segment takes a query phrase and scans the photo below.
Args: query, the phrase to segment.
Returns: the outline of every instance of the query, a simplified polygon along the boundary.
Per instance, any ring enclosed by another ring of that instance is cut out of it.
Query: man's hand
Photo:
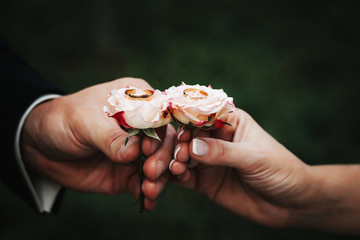
[[[35,172],[56,182],[68,188],[80,191],[111,194],[130,193],[137,199],[140,193],[136,164],[130,163],[136,160],[139,154],[139,138],[135,136],[131,137],[125,147],[124,143],[128,133],[122,129],[114,119],[107,117],[103,110],[103,106],[107,104],[107,98],[110,90],[124,87],[128,85],[145,89],[151,89],[150,85],[142,79],[124,78],[90,87],[78,92],[43,103],[32,110],[25,123],[21,138],[21,144],[22,154],[27,166]],[[175,130],[169,125],[156,130],[163,140],[163,144],[156,140],[145,137],[141,148],[148,158],[144,167],[145,178],[142,188],[146,198],[145,209],[150,210],[154,208],[156,197],[162,192],[167,180],[165,172],[170,161],[173,150]]]

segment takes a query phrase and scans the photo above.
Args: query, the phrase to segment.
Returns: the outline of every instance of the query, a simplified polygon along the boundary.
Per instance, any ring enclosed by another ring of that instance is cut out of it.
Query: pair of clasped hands
[[[163,190],[169,178],[175,184],[189,188],[207,196],[211,200],[236,214],[261,224],[273,227],[286,227],[290,226],[313,227],[332,231],[334,226],[344,225],[339,231],[352,232],[354,228],[350,212],[344,217],[338,213],[344,209],[328,210],[339,206],[346,192],[335,188],[340,187],[338,182],[331,188],[332,183],[341,176],[341,181],[347,181],[341,170],[344,166],[309,166],[300,160],[266,132],[245,112],[239,109],[227,115],[225,121],[233,125],[210,131],[198,131],[196,137],[192,140],[190,130],[180,127],[177,131],[169,124],[157,130],[162,142],[146,137],[140,146],[138,136],[131,137],[125,146],[124,143],[128,133],[120,128],[115,120],[106,116],[102,110],[107,99],[109,90],[125,87],[129,85],[144,89],[151,89],[150,85],[144,80],[132,78],[121,78],[114,81],[93,86],[72,94],[60,97],[41,104],[32,110],[25,123],[21,139],[22,152],[26,165],[34,172],[73,190],[97,193],[112,194],[130,193],[137,199],[140,193],[137,169],[134,165],[130,164],[138,158],[140,147],[147,158],[143,168],[145,179],[141,188],[145,196],[145,209],[149,211],[155,207],[156,199]],[[357,167],[346,169],[347,173],[359,171]],[[332,174],[329,179],[326,174]],[[187,164],[190,158],[192,163]]]

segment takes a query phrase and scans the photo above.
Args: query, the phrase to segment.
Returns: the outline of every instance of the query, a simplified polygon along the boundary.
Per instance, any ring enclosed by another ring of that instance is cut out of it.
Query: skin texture
[[[145,89],[152,89],[150,85],[142,79],[128,78],[123,78],[93,86],[72,94],[61,97],[41,104],[32,110],[25,123],[21,138],[22,155],[26,164],[34,173],[50,179],[66,187],[74,190],[94,193],[115,194],[130,193],[137,199],[140,193],[136,160],[139,154],[139,136],[132,136],[125,147],[124,143],[128,133],[121,128],[115,119],[109,118],[102,110],[107,101],[108,91],[129,85]],[[143,152],[148,158],[143,168],[145,177],[142,187],[145,197],[145,209],[149,211],[155,207],[156,198],[163,190],[168,178],[166,171],[172,156],[175,132],[170,124],[156,130],[163,142],[144,137],[142,147]]]
[[[238,109],[233,113],[227,115],[223,120],[233,125],[210,131],[198,131],[196,139],[191,139],[191,132],[185,128],[179,128],[174,155],[176,160],[172,161],[170,170],[175,176],[172,181],[177,184],[197,191],[205,195],[213,201],[235,213],[258,223],[272,227],[305,227],[345,233],[360,234],[360,191],[358,185],[360,181],[360,167],[356,165],[338,165],[310,166],[305,164],[267,133],[244,111]],[[186,163],[188,158],[192,159],[189,167]]]

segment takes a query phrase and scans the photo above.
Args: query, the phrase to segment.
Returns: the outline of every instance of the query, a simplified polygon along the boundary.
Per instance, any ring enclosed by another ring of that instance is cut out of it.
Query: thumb
[[[245,144],[241,143],[235,143],[213,138],[194,138],[189,146],[189,150],[191,158],[205,164],[212,165],[227,166],[237,168],[243,168],[245,164],[250,162],[250,150]]]
[[[136,135],[129,138],[127,143],[125,146],[125,141],[128,136],[128,133],[121,129],[116,123],[109,121],[109,124],[104,124],[95,129],[91,134],[90,141],[92,144],[94,146],[105,154],[110,159],[115,162],[123,163],[127,163],[133,161],[138,157],[139,149],[139,139]]]

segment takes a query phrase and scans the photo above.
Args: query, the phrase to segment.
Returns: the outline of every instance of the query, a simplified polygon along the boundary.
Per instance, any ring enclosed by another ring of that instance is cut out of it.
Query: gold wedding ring
[[[189,97],[190,99],[195,100],[206,99],[208,95],[206,92],[199,89],[193,88],[187,88],[189,89],[185,89],[183,93],[185,97]]]
[[[130,89],[125,91],[125,94],[128,99],[140,101],[149,101],[153,98],[154,92],[153,90],[135,89]]]

